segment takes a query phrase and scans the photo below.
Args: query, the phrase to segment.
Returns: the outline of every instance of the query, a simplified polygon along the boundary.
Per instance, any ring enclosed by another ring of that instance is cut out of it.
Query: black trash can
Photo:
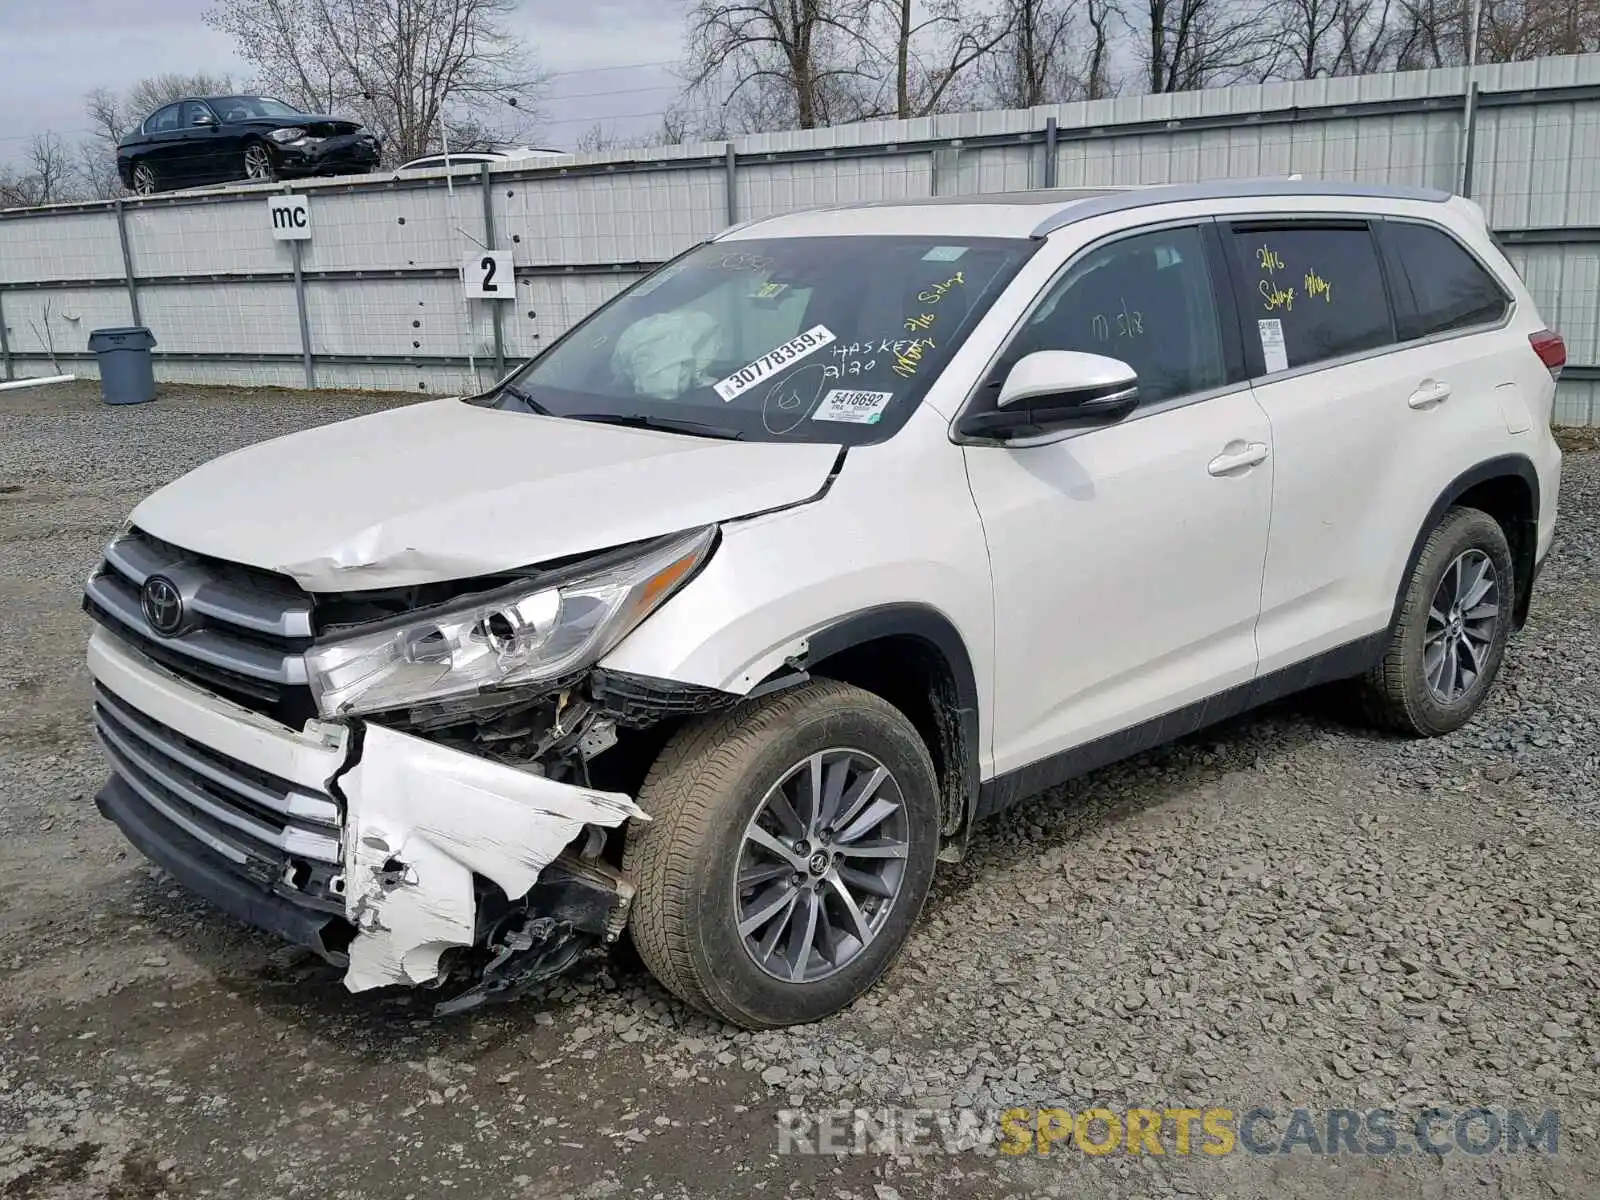
[[[134,404],[147,402],[155,398],[155,384],[150,350],[157,344],[149,329],[142,327],[95,329],[90,333],[88,348],[97,358],[104,402],[108,404]]]

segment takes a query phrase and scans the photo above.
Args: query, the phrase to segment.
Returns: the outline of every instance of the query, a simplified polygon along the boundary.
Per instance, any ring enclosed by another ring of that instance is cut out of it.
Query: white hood
[[[225,454],[154,493],[134,510],[132,521],[151,535],[196,552],[289,575],[310,591],[351,591],[463,579],[607,548],[802,501],[821,490],[839,450],[828,444],[737,442],[528,415],[441,399],[315,428]]]

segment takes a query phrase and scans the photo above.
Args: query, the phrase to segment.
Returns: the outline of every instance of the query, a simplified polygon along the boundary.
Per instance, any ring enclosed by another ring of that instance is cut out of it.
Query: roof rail
[[[1406,186],[1304,180],[1292,175],[1286,178],[1213,181],[1209,182],[1142,186],[1069,203],[1039,224],[1031,233],[1033,238],[1042,238],[1068,225],[1093,217],[1150,205],[1214,199],[1293,196],[1297,195],[1406,200],[1445,204],[1450,198],[1447,192]]]

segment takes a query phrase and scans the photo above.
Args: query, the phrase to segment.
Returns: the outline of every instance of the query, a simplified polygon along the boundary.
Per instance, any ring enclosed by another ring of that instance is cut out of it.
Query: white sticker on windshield
[[[835,389],[828,392],[812,415],[812,420],[820,420],[868,424],[878,422],[884,409],[893,398],[894,393],[888,392]]]
[[[778,347],[713,385],[716,392],[725,402],[731,402],[746,391],[835,340],[835,335],[823,325],[817,325]]]
[[[1280,319],[1259,319],[1258,328],[1266,372],[1270,374],[1288,369],[1285,339]]]
[[[965,254],[967,247],[963,246],[936,246],[923,255],[923,261],[934,262],[952,262],[958,260]]]

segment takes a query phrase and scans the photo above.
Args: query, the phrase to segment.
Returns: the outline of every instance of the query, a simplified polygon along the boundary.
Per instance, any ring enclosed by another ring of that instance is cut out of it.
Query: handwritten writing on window
[[[1325,302],[1331,304],[1331,286],[1329,282],[1318,274],[1314,267],[1308,269],[1303,279],[1303,283],[1307,299],[1315,299],[1320,296]]]
[[[1284,269],[1284,262],[1277,252],[1266,244],[1257,249],[1256,254],[1258,265],[1261,269],[1269,274],[1273,274],[1280,270]]]
[[[894,372],[904,378],[911,378],[915,376],[919,365],[927,349],[935,348],[936,344],[932,338],[920,338],[914,340],[908,348],[897,356],[892,368]]]
[[[1295,297],[1295,289],[1291,286],[1286,288],[1280,285],[1275,277],[1278,272],[1285,269],[1284,260],[1276,249],[1265,243],[1256,249],[1255,256],[1258,267],[1267,277],[1258,282],[1258,291],[1263,299],[1264,311],[1292,311]]]
[[[1142,311],[1130,308],[1124,297],[1117,311],[1111,314],[1094,314],[1091,320],[1091,330],[1095,340],[1102,343],[1113,340],[1137,339],[1145,335],[1145,330]]]
[[[934,284],[917,295],[918,302],[931,305],[936,304],[957,287],[965,287],[964,272],[959,271],[948,280]]]
[[[936,314],[930,313],[908,316],[904,322],[904,328],[912,332],[925,331],[932,327],[936,319]]]

